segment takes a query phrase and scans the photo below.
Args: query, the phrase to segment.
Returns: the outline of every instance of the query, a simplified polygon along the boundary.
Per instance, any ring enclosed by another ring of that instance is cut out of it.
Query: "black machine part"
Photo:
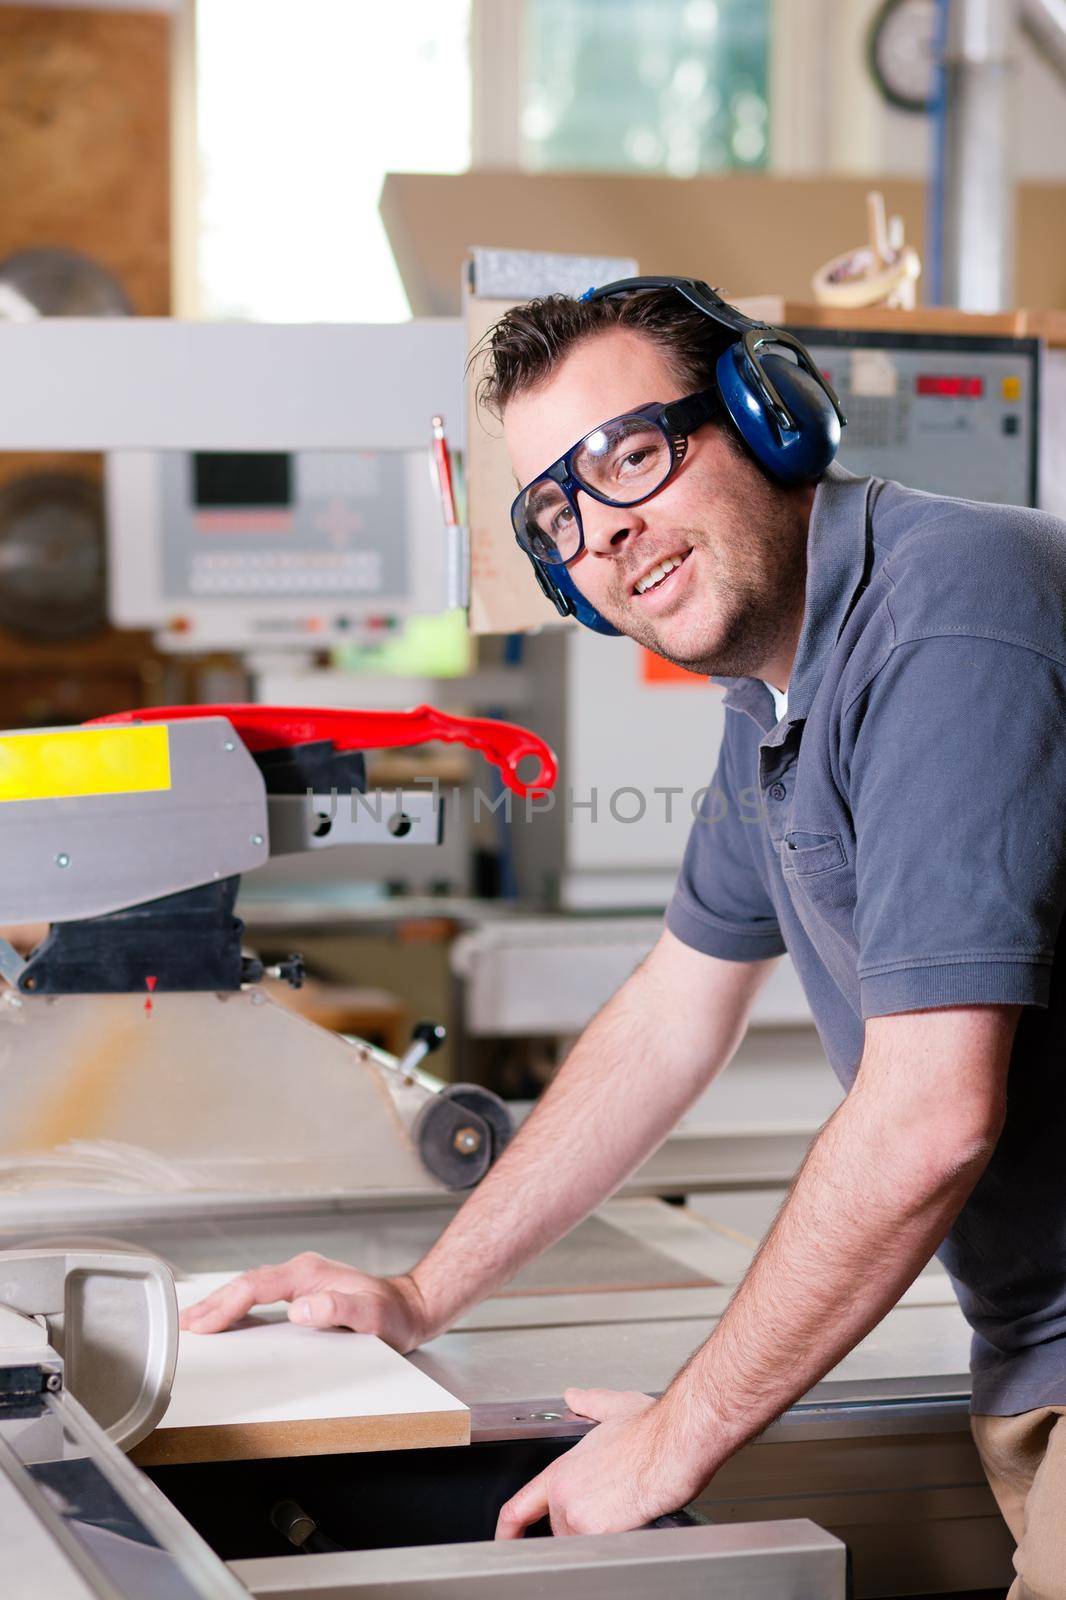
[[[315,1520],[293,1500],[283,1500],[276,1503],[271,1510],[270,1519],[273,1525],[291,1545],[302,1553],[327,1553],[340,1551],[343,1547],[321,1533]]]
[[[442,1024],[427,1020],[417,1022],[412,1031],[411,1041],[406,1051],[396,1062],[396,1070],[404,1082],[414,1082],[421,1076],[426,1086],[439,1089],[438,1082],[421,1073],[420,1067],[422,1062],[442,1046],[447,1036],[447,1030]]]
[[[269,750],[253,752],[253,757],[262,774],[268,795],[328,794],[335,789],[339,794],[366,793],[366,766],[363,751],[338,751],[330,740],[316,740]]]
[[[449,1085],[426,1101],[415,1120],[413,1132],[420,1159],[428,1172],[452,1191],[469,1190],[481,1180],[509,1142],[514,1132],[513,1116],[504,1101],[491,1091],[479,1085],[459,1083]]]
[[[265,969],[267,975],[280,981],[286,982],[294,989],[302,988],[306,975],[306,966],[303,956],[298,953],[290,953],[286,958],[270,966]]]
[[[107,993],[238,989],[248,976],[242,964],[241,941],[244,924],[233,914],[239,879],[235,876],[99,917],[55,924],[27,961],[18,983],[21,991],[34,994]]]

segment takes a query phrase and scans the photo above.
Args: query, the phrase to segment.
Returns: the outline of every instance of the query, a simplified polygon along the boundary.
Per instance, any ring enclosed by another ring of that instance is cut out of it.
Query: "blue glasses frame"
[[[576,497],[579,489],[607,506],[626,507],[642,504],[661,491],[679,468],[687,453],[689,437],[699,428],[723,414],[723,407],[717,389],[705,389],[666,404],[654,402],[624,412],[591,429],[562,456],[520,489],[511,506],[511,520],[517,543],[533,560],[551,566],[569,566],[585,549],[584,528]],[[593,434],[607,429],[629,417],[636,417],[655,426],[662,434],[671,448],[668,471],[654,488],[632,498],[611,498],[587,483],[574,469],[574,458]],[[578,547],[572,554],[547,553],[546,541],[536,541],[530,535],[524,507],[529,491],[547,479],[557,484],[574,514],[578,535]]]

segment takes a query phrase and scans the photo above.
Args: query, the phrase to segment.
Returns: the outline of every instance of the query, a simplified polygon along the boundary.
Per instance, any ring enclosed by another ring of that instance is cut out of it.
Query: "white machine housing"
[[[466,561],[463,529],[447,529],[430,469],[431,418],[443,416],[453,448],[462,446],[464,347],[459,319],[428,319],[393,325],[272,325],[58,319],[3,327],[5,398],[0,398],[0,436],[9,450],[97,450],[105,452],[111,617],[120,626],[153,627],[165,649],[316,647],[360,637],[365,622],[445,611],[466,601]],[[196,505],[196,456],[218,452],[246,456],[270,454],[289,463],[287,493],[247,504]]]

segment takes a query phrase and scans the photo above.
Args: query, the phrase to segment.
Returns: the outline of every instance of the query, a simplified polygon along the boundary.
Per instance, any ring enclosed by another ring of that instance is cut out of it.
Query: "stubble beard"
[[[664,619],[662,639],[656,621],[635,616],[630,605],[623,603],[624,631],[637,642],[669,662],[697,674],[728,678],[761,676],[765,665],[779,656],[784,642],[795,638],[803,612],[806,575],[806,518],[768,485],[766,494],[731,507],[730,532],[722,536],[702,527],[677,530],[700,559],[699,585],[712,620],[707,630],[699,630],[690,647],[680,650],[669,645],[670,618]],[[701,595],[685,595],[685,610],[700,605]]]

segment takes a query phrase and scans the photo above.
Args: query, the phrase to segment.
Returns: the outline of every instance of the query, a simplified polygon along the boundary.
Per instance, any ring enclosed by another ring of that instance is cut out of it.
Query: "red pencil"
[[[437,415],[432,418],[433,442],[432,448],[443,512],[447,528],[455,527],[458,523],[449,449],[446,441],[443,418]]]

